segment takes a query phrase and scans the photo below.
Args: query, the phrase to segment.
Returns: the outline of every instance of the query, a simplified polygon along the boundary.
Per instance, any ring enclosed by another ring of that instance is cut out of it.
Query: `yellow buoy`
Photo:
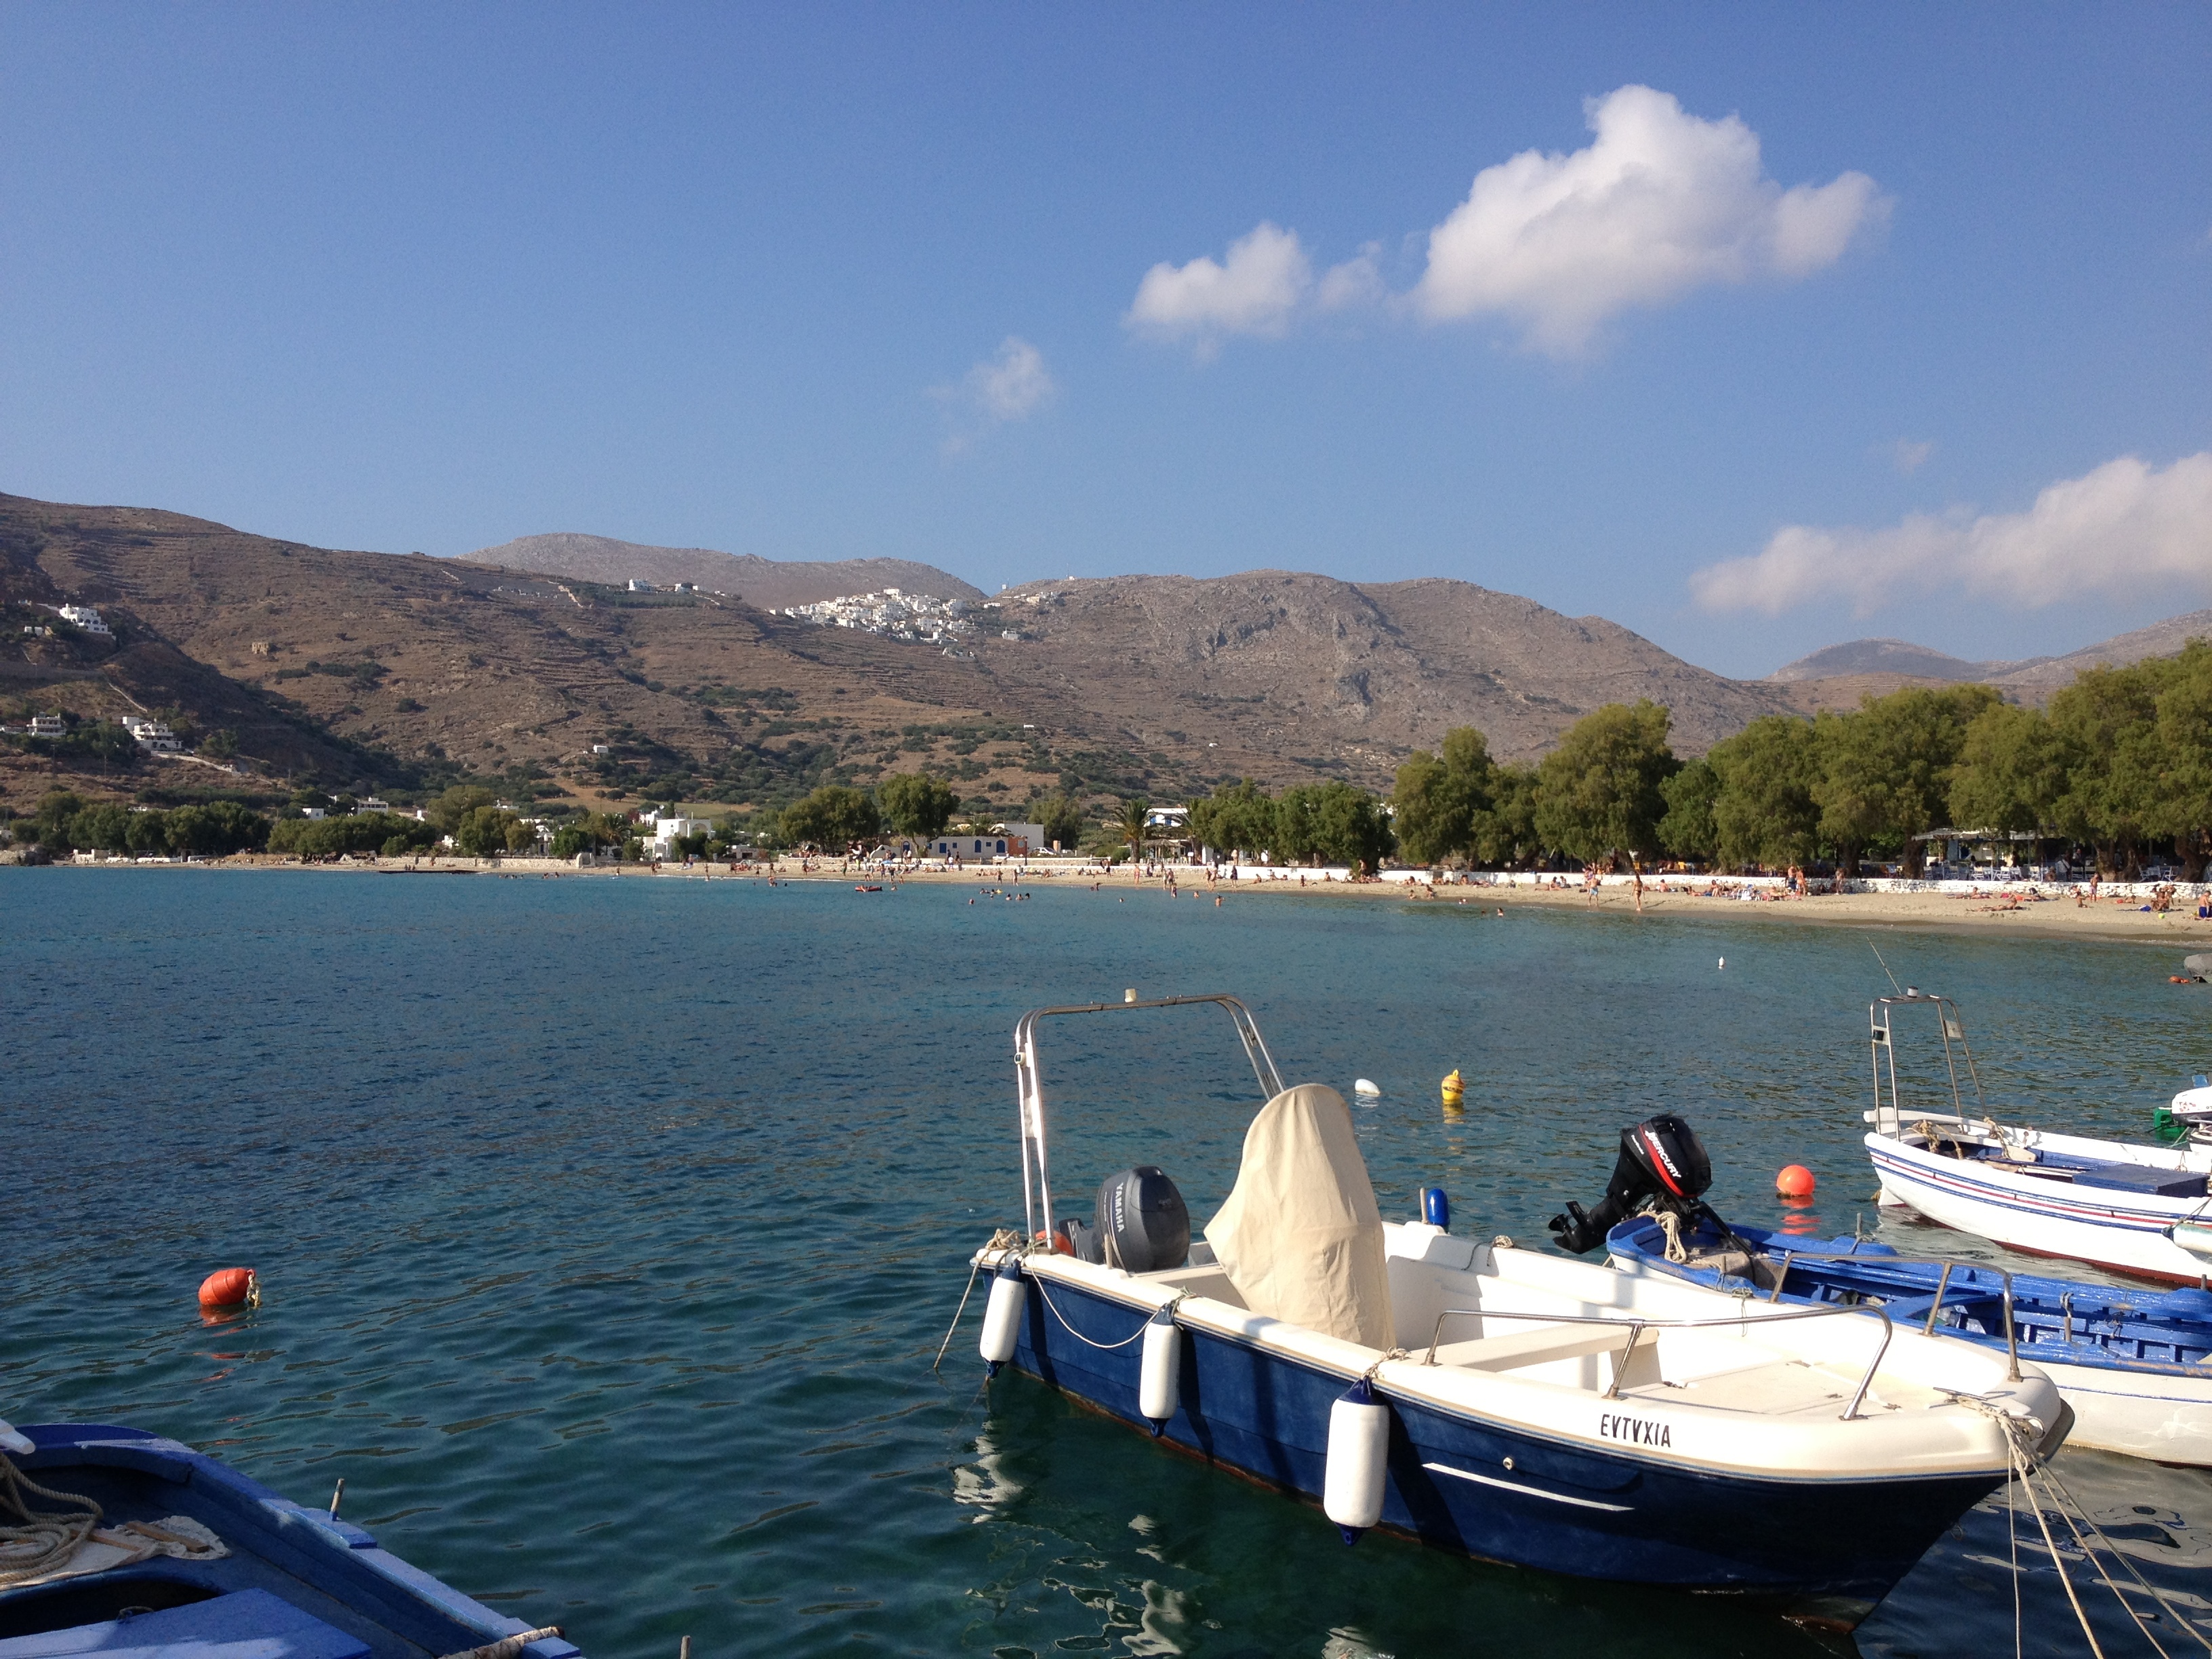
[[[1460,1072],[1455,1068],[1441,1080],[1442,1103],[1448,1108],[1458,1108],[1462,1105],[1464,1085]]]

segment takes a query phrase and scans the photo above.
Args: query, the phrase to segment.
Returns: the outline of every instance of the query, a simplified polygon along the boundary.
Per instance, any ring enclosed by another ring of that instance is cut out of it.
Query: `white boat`
[[[1986,1110],[1962,1021],[1952,1000],[1909,988],[1869,1006],[1875,1098],[1864,1140],[1879,1178],[1882,1204],[1907,1206],[1928,1218],[2029,1254],[2087,1261],[2111,1270],[2200,1287],[2212,1267],[2212,1199],[2206,1181],[2212,1170],[2212,1090],[2201,1077],[2161,1114],[2179,1144],[2144,1145],[2066,1134],[2003,1122]],[[1927,1012],[1936,1018],[1944,1064],[1925,1107],[1906,1105],[1899,1091],[1893,1012]],[[1959,1075],[1963,1067],[1978,1109],[1967,1112]]]
[[[1316,1495],[1348,1540],[1378,1524],[1472,1556],[1578,1576],[1775,1597],[1797,1616],[1855,1624],[1966,1509],[2008,1478],[2018,1457],[2048,1455],[2063,1439],[2072,1416],[2046,1376],[2006,1357],[1897,1325],[1880,1308],[1784,1308],[1657,1276],[1644,1279],[1529,1249],[1381,1219],[1342,1097],[1322,1085],[1285,1089],[1247,1010],[1219,995],[1037,1010],[1016,1030],[1025,1225],[975,1254],[973,1271],[994,1275],[980,1349],[994,1372],[1006,1363],[1204,1456],[1291,1492]],[[1042,1019],[1212,1003],[1229,1010],[1262,1086],[1234,1189],[1194,1244],[1180,1193],[1151,1164],[1107,1177],[1091,1224],[1054,1218],[1036,1031]]]

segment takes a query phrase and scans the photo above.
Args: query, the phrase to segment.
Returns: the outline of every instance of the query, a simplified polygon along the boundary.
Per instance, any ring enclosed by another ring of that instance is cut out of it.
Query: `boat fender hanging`
[[[1170,1305],[1161,1307],[1146,1326],[1143,1338],[1139,1392],[1140,1413],[1150,1422],[1154,1437],[1158,1437],[1178,1409],[1181,1332]]]
[[[1363,1376],[1332,1404],[1323,1483],[1323,1510],[1328,1519],[1336,1524],[1347,1546],[1355,1544],[1360,1534],[1378,1523],[1382,1513],[1389,1437],[1389,1407],[1375,1399],[1370,1380]]]
[[[219,1270],[207,1276],[199,1287],[197,1297],[201,1307],[211,1309],[259,1305],[259,1288],[256,1271],[250,1267],[234,1267]]]
[[[1001,1261],[994,1278],[985,1314],[980,1343],[981,1353],[994,1376],[1000,1366],[1012,1358],[1019,1333],[1026,1296],[1018,1261],[1010,1256]]]

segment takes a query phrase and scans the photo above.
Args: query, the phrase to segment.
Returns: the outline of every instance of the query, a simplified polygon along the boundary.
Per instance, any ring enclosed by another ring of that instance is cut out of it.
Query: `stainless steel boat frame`
[[[1228,1014],[1267,1101],[1282,1092],[1284,1085],[1249,1009],[1237,996],[1220,994],[1137,1000],[1133,994],[1121,1002],[1098,1002],[1041,1008],[1024,1014],[1014,1030],[1021,1159],[1027,1237],[1038,1237],[1040,1208],[1045,1231],[1050,1231],[1053,1214],[1047,1147],[1047,1121],[1036,1046],[1036,1027],[1045,1018],[1070,1015],[1139,1012],[1207,1004],[1219,1005]]]
[[[1989,1121],[1977,1071],[1955,1001],[1947,997],[1909,987],[1900,994],[1876,999],[1869,1006],[1875,1109],[1869,1120],[1878,1133],[1894,1138],[1899,1136],[1904,1115],[1895,1070],[1893,1033],[1890,1010],[1898,1006],[1933,1007],[1936,1010],[1955,1119],[1968,1122],[1960,1086],[1959,1065],[1963,1059],[1983,1121]]]

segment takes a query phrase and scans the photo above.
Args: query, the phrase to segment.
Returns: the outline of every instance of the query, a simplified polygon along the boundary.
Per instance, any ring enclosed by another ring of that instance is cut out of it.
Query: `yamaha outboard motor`
[[[1188,1255],[1191,1224],[1185,1203],[1175,1183],[1157,1166],[1139,1166],[1109,1177],[1098,1191],[1095,1216],[1096,1232],[1104,1262],[1136,1274],[1182,1267]]]
[[[1711,1165],[1705,1150],[1686,1120],[1664,1113],[1621,1131],[1621,1149],[1602,1200],[1587,1214],[1578,1204],[1568,1202],[1565,1215],[1553,1217],[1547,1225],[1563,1249],[1583,1255],[1603,1243],[1609,1231],[1651,1200],[1654,1207],[1670,1210],[1687,1219],[1705,1207],[1698,1201],[1712,1183]]]

